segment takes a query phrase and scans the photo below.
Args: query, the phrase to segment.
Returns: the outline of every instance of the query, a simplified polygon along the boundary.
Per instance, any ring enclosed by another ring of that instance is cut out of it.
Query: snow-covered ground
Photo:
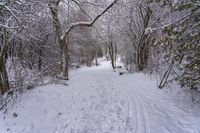
[[[54,84],[43,86],[33,90],[23,96],[20,101],[7,111],[6,113],[0,112],[0,133],[200,133],[200,109],[196,106],[192,106],[187,92],[184,92],[178,88],[157,89],[156,80],[150,78],[150,77],[140,73],[134,74],[126,74],[119,76],[118,72],[113,72],[110,63],[103,60],[99,67],[83,68],[72,72],[71,75],[70,81],[68,81],[69,86]]]

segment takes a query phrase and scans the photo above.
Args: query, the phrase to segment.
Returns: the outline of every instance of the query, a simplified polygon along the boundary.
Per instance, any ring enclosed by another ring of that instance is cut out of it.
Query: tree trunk
[[[143,71],[144,67],[143,69],[143,46],[142,48],[143,43],[142,45],[143,42],[142,42],[138,45],[137,54],[137,62],[139,71]]]
[[[2,61],[1,59],[0,64],[0,85],[1,95],[2,95],[8,91],[9,89],[9,83],[8,76],[6,68],[6,65],[3,59]]]
[[[137,53],[137,62],[139,71],[142,71],[147,68],[148,56],[148,46],[150,42],[148,42],[149,34],[147,33],[146,35],[145,31],[149,24],[149,22],[151,18],[152,12],[149,6],[149,4],[145,11],[146,13],[145,17],[143,13],[143,12],[142,8],[143,9],[141,5],[140,4],[139,10],[140,8],[140,13],[142,17],[143,21],[143,27],[144,25],[142,33],[140,40],[138,44]]]
[[[106,44],[105,49],[105,53],[107,61],[109,60],[109,43],[108,46]]]
[[[116,61],[117,63],[117,44],[115,44],[114,53],[114,62],[115,68],[117,66]]]
[[[98,53],[98,49],[96,49],[95,54],[95,65],[98,66],[98,55],[99,57]]]
[[[61,41],[61,45],[63,49],[60,50],[63,50],[64,61],[63,65],[64,65],[62,72],[63,74],[63,78],[67,80],[69,80],[69,57],[68,42],[69,42],[68,38],[69,37],[65,38]]]
[[[111,60],[112,68],[115,69],[115,60],[114,53],[114,49],[112,41],[110,41],[109,48],[109,53]]]
[[[69,79],[68,76],[69,75],[68,68],[69,59],[68,52],[68,38],[66,35],[63,39],[62,36],[62,31],[60,22],[58,18],[58,10],[59,2],[61,1],[57,1],[55,4],[55,1],[51,1],[49,4],[50,10],[51,10],[51,14],[53,19],[54,29],[55,27],[55,33],[57,37],[60,49],[60,65],[61,73],[64,79],[68,80]]]
[[[148,62],[148,53],[149,49],[148,45],[152,42],[148,42],[148,40],[149,34],[145,34],[147,35],[142,35],[141,39],[138,45],[137,54],[137,62],[139,71],[142,71],[147,68]]]
[[[8,38],[6,29],[4,29],[3,38],[3,45],[0,50],[1,50],[0,53],[1,53],[0,58],[0,87],[1,95],[2,95],[8,91],[9,89],[9,83],[8,76],[6,68],[5,55],[7,47],[6,49],[6,47],[8,42]]]
[[[41,48],[39,50],[38,56],[39,54],[38,63],[38,70],[41,71],[42,65],[42,61],[41,56],[42,58],[43,52]]]

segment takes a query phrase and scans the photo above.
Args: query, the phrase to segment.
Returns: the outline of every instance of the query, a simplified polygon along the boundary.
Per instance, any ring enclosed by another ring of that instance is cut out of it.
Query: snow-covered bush
[[[180,18],[180,20],[165,28],[164,32],[166,33],[166,41],[169,45],[167,46],[171,48],[170,58],[172,58],[175,62],[175,66],[173,67],[176,67],[178,71],[178,80],[182,86],[190,88],[190,89],[198,91],[198,90],[200,86],[200,51],[200,25],[199,27],[200,19],[200,10],[197,1],[184,1],[180,0],[182,1],[177,2],[175,6],[172,8],[172,12],[182,12],[182,14],[185,14],[184,17]],[[169,52],[164,54],[169,55]]]
[[[35,88],[37,86],[42,84],[43,82],[43,77],[42,73],[37,70],[31,70],[27,68],[24,68],[17,59],[11,61],[11,59],[8,59],[7,63],[8,73],[9,80],[10,84],[10,90],[6,93],[4,95],[0,95],[0,109],[3,109],[10,101],[15,102],[16,98],[20,95],[22,94],[27,90]]]

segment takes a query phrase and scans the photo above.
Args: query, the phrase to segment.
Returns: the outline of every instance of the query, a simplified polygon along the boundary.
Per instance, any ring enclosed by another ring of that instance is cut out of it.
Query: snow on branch
[[[88,22],[82,22],[72,23],[65,32],[63,36],[60,38],[63,39],[67,37],[67,36],[70,32],[70,31],[76,27],[81,26],[88,26],[88,27],[93,25],[96,21],[108,11],[118,0],[114,0],[108,7],[104,9],[105,10],[100,13],[102,14],[97,15],[92,21]]]
[[[80,9],[80,10],[90,18],[91,18],[89,14],[84,10],[76,0],[72,0],[72,2],[74,2]]]

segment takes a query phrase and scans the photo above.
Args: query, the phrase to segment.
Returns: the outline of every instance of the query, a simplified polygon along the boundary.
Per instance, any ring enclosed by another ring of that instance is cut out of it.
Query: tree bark
[[[0,63],[0,85],[1,95],[5,94],[9,89],[9,83],[8,76],[6,68],[6,65],[4,60],[1,60]]]
[[[99,57],[98,53],[98,49],[96,49],[95,54],[95,65],[98,66],[98,55]]]
[[[115,67],[117,66],[116,61],[117,63],[117,44],[115,42],[114,55],[114,61],[115,65],[114,63]]]
[[[5,57],[6,49],[8,42],[8,38],[6,29],[4,29],[3,32],[3,45],[0,50],[1,50],[0,53],[1,53],[0,56],[0,87],[1,95],[2,95],[8,91],[9,89],[9,81],[7,72],[6,67]]]
[[[115,69],[115,56],[114,49],[112,41],[110,41],[109,48],[109,53],[111,60],[112,68]]]
[[[63,41],[62,39],[64,48],[63,50],[64,54],[64,60],[65,60],[63,72],[63,77],[67,79],[65,80],[69,80],[69,54],[68,45],[69,39],[68,41],[69,38],[66,39],[65,37]]]

